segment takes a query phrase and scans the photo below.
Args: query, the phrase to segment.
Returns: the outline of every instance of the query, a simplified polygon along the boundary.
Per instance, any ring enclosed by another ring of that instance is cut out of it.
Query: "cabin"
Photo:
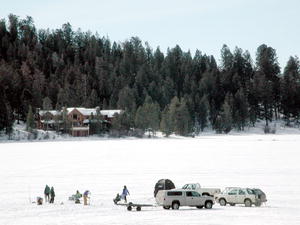
[[[37,127],[38,129],[49,130],[55,130],[55,129],[58,125],[62,123],[61,113],[60,111],[52,110],[39,110],[38,108],[38,116],[36,117],[37,123]]]
[[[109,129],[110,126],[113,119],[116,115],[121,114],[124,110],[100,110],[100,107],[93,108],[71,107],[73,108],[64,108],[61,110],[37,110],[37,129],[62,131],[64,126],[63,123],[63,111],[66,109],[67,114],[67,118],[69,129],[71,135],[76,137],[89,136],[90,134],[90,124],[97,116],[101,121],[101,123]]]

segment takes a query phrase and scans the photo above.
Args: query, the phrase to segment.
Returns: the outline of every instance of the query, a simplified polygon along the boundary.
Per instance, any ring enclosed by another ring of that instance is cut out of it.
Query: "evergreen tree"
[[[68,133],[71,126],[71,124],[68,118],[68,111],[66,107],[63,107],[62,110],[62,121],[63,131],[64,133]]]
[[[52,104],[52,102],[50,98],[49,97],[45,97],[43,100],[43,109],[46,110],[52,110],[53,109]]]
[[[170,115],[169,108],[169,106],[166,106],[162,113],[162,118],[160,123],[160,127],[161,131],[166,135],[167,138],[170,134],[172,134],[174,130],[173,127],[174,125]]]
[[[131,119],[131,115],[126,111],[124,111],[124,112],[116,116],[112,122],[112,129],[111,134],[119,137],[125,135],[129,135],[129,131],[131,127],[132,122]]]
[[[204,95],[201,99],[199,103],[199,122],[201,131],[203,131],[206,126],[207,126],[209,110],[209,103],[206,95]]]
[[[85,104],[86,107],[88,108],[92,108],[100,105],[99,102],[99,100],[97,92],[95,89],[92,89],[92,90]]]
[[[284,70],[284,75],[282,80],[281,81],[281,107],[283,112],[284,118],[288,126],[289,125],[290,125],[291,120],[294,119],[298,122],[300,114],[299,115],[300,107],[300,73],[300,65],[299,61],[297,57],[290,57],[290,58]]]
[[[173,123],[173,127],[174,131],[176,134],[185,136],[190,132],[191,124],[190,115],[185,101],[183,98],[180,102],[179,99],[176,97],[174,97],[171,102],[170,105],[169,110],[170,118],[174,121]]]
[[[262,101],[264,117],[266,122],[266,126],[268,126],[268,122],[272,120],[273,116],[274,112],[277,119],[278,115],[279,105],[278,106],[279,100],[279,78],[278,76],[280,72],[280,68],[277,61],[276,50],[272,48],[265,45],[258,46],[256,57],[257,73],[261,78],[262,89],[261,90],[261,101]]]
[[[129,129],[129,127],[133,127],[134,125],[134,120],[136,108],[136,102],[133,90],[126,86],[121,90],[119,94],[119,98],[117,103],[117,107],[120,109],[122,109],[126,112],[121,118],[126,120],[126,124],[127,122],[129,123],[127,127],[127,124],[125,127]]]
[[[5,130],[6,134],[8,134],[10,135],[12,131],[12,128],[14,121],[10,105],[9,104],[6,99],[5,95],[2,95],[1,99],[0,97],[0,131]]]
[[[149,132],[149,137],[151,131],[154,136],[157,129],[158,131],[159,125],[159,119],[160,113],[159,106],[158,104],[153,102],[151,97],[147,96],[144,104],[138,108],[135,118],[135,123],[136,127],[141,129],[145,131],[148,130]]]
[[[26,125],[26,129],[27,131],[32,132],[35,127],[34,117],[31,105],[30,104],[29,109],[27,114]]]
[[[222,110],[220,115],[221,119],[221,128],[222,132],[227,133],[229,133],[231,131],[232,127],[232,113],[231,108],[229,104],[229,101],[231,101],[227,98],[224,103],[222,107]]]
[[[244,128],[248,120],[249,116],[248,106],[248,102],[243,90],[244,89],[239,89],[239,90],[234,97],[234,101],[233,105],[234,110],[233,115],[233,122],[236,126],[238,130],[244,130]]]

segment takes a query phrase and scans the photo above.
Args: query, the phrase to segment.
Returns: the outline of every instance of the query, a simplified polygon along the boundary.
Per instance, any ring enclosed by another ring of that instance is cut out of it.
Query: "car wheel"
[[[196,208],[201,209],[205,206],[196,206]]]
[[[230,203],[230,206],[235,206],[235,203]]]
[[[164,209],[169,210],[170,208],[170,206],[163,206]]]
[[[255,205],[257,207],[259,207],[263,204],[260,202],[256,202]]]
[[[141,207],[139,206],[137,206],[136,209],[137,211],[141,211]]]
[[[213,204],[211,201],[206,201],[205,204],[205,208],[207,209],[211,209]]]
[[[172,209],[174,210],[178,210],[179,208],[179,203],[175,202],[172,204]]]
[[[222,206],[226,206],[226,200],[223,198],[219,200],[220,205]]]
[[[132,206],[128,206],[127,209],[129,211],[131,211],[132,210]]]
[[[251,207],[252,205],[252,203],[250,199],[245,199],[244,204],[245,202],[245,207]]]

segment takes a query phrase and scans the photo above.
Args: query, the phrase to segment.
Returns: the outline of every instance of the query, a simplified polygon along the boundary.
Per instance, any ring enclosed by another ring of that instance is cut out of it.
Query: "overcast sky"
[[[281,68],[285,66],[289,56],[299,55],[300,51],[300,0],[170,0],[83,0],[3,0],[0,4],[0,18],[7,18],[8,14],[12,13],[23,18],[27,15],[32,16],[37,28],[48,28],[53,29],[60,28],[63,23],[69,22],[76,31],[79,27],[84,31],[98,32],[102,36],[108,36],[113,41],[123,41],[137,35],[143,42],[148,41],[154,50],[158,45],[164,53],[168,47],[173,47],[177,44],[185,51],[190,50],[193,54],[197,48],[207,54],[211,54],[220,59],[220,50],[223,44],[227,44],[233,52],[235,45],[245,50],[249,50],[254,61],[255,53],[258,46],[263,43],[276,49]]]

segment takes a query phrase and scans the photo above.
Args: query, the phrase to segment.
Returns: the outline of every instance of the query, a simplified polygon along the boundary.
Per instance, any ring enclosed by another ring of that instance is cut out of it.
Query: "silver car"
[[[156,200],[159,205],[163,206],[164,209],[169,209],[171,208],[175,210],[179,209],[179,207],[184,206],[196,207],[200,209],[201,208],[205,207],[207,209],[211,209],[214,203],[214,198],[210,196],[201,196],[201,194],[196,191],[180,189],[175,189],[171,190],[162,190],[157,193]]]

